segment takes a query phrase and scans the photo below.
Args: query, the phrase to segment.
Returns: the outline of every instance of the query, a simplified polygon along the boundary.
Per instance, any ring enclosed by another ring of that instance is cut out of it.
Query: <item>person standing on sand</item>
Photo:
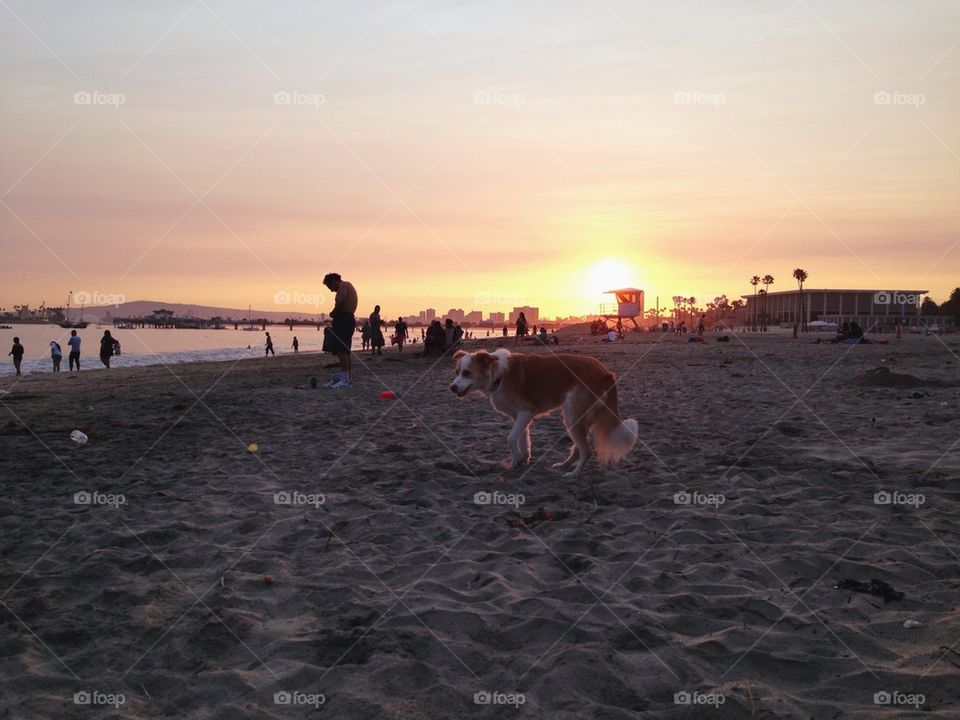
[[[331,329],[329,346],[325,339],[324,349],[337,355],[342,371],[335,375],[326,386],[332,389],[342,389],[350,386],[352,378],[352,367],[351,348],[352,336],[356,329],[355,315],[358,304],[358,293],[352,284],[343,280],[338,273],[327,273],[322,282],[330,291],[335,293],[335,304],[331,314]]]
[[[75,364],[78,373],[80,369],[80,355],[81,339],[78,335],[76,330],[72,330],[70,339],[67,341],[71,349],[68,357],[69,363],[69,368],[72,373]]]
[[[526,318],[524,312],[520,312],[516,321],[516,335],[515,344],[520,344],[529,332]]]
[[[382,349],[385,343],[382,327],[383,324],[380,313],[380,305],[376,305],[373,312],[369,316],[370,331],[371,349],[373,354],[378,354],[382,355]]]
[[[698,319],[697,328],[697,332],[699,337],[703,336],[705,328],[705,314],[701,314],[700,318]]]
[[[58,342],[52,340],[50,344],[51,351],[51,355],[53,366],[53,372],[59,372],[62,359],[62,349]]]
[[[292,347],[295,354],[297,354],[299,350],[299,343],[298,339],[295,335],[293,338]]]
[[[118,341],[113,338],[109,330],[105,330],[100,343],[100,357],[101,361],[106,368],[110,369],[110,358],[114,355],[118,345],[119,345]]]
[[[272,338],[269,332],[266,332],[265,353],[265,357],[269,355],[275,355]]]
[[[24,348],[20,341],[19,337],[14,337],[12,348],[8,355],[13,357],[13,361],[16,372],[16,376],[21,376],[21,368],[22,358],[24,354]]]
[[[399,317],[396,322],[394,327],[395,333],[396,343],[400,352],[402,352],[404,344],[407,338],[407,325],[403,318]]]

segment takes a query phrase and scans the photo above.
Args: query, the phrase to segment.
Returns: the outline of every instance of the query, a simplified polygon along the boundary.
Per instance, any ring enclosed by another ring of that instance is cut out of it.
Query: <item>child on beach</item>
[[[24,352],[24,347],[20,343],[19,337],[14,337],[12,349],[8,355],[13,357],[13,361],[17,376],[21,376],[21,365]]]
[[[62,359],[62,349],[58,342],[52,340],[50,343],[52,363],[53,363],[53,372],[59,372]]]

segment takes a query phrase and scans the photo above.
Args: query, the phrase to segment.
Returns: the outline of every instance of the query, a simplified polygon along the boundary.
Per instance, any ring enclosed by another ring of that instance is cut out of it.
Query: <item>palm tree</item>
[[[798,301],[798,315],[802,330],[806,332],[807,328],[804,312],[803,284],[808,278],[808,274],[803,268],[796,268],[793,272],[793,277],[797,280],[799,292]]]
[[[767,331],[768,314],[767,309],[767,305],[769,290],[769,286],[774,283],[774,277],[768,273],[761,279],[765,287],[764,307],[763,324],[763,331]]]
[[[756,275],[750,279],[750,283],[754,288],[754,296],[753,311],[752,328],[753,332],[757,330],[757,287],[761,282],[761,278]]]
[[[690,323],[691,327],[695,325],[693,316],[695,311],[696,299],[695,297],[690,297],[686,299],[689,307],[690,319]]]

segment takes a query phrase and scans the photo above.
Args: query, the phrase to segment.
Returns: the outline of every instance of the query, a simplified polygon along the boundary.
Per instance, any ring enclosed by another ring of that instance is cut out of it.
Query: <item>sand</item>
[[[363,358],[353,387],[343,392],[295,388],[330,374],[321,355],[39,376],[3,380],[0,454],[4,491],[0,497],[0,717],[352,718],[870,718],[960,718],[960,393],[957,337],[917,337],[860,347],[792,341],[788,335],[739,335],[726,344],[644,334],[612,346],[566,332],[561,350],[594,354],[620,375],[621,411],[639,422],[642,442],[617,468],[589,466],[578,481],[550,469],[570,448],[557,417],[541,420],[533,428],[534,466],[505,470],[507,422],[482,399],[457,400],[447,388],[452,368],[408,353]],[[844,384],[878,366],[925,379],[924,388],[852,387]],[[836,586],[849,579],[848,587],[890,586],[901,601]],[[493,493],[517,506],[475,503],[475,493]],[[299,505],[275,504],[275,493],[295,493]],[[97,491],[92,504],[75,504],[74,493]],[[69,441],[74,428],[90,436],[83,446]],[[875,693],[889,693],[893,704],[875,705]],[[400,393],[397,401],[378,398],[385,387]],[[76,704],[74,693],[90,693],[90,705]]]

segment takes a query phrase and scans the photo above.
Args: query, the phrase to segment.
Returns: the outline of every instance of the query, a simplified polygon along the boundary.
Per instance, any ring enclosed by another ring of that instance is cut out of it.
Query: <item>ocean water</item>
[[[203,361],[225,361],[264,356],[265,332],[228,329],[214,330],[140,328],[125,330],[91,324],[88,328],[76,331],[81,338],[81,368],[87,370],[103,368],[99,358],[99,342],[106,328],[121,343],[122,355],[111,359],[111,368],[163,364],[176,364]],[[10,352],[14,336],[18,336],[25,349],[22,370],[29,373],[53,371],[49,343],[54,339],[60,344],[64,354],[60,370],[67,371],[70,330],[58,326],[19,324],[8,330],[0,330],[0,346],[2,353],[0,360],[0,375],[14,374],[14,369]],[[301,352],[321,352],[323,333],[314,326],[295,327],[292,332],[285,326],[268,326],[277,355],[293,354],[292,343],[294,335],[298,338]],[[353,347],[358,350],[362,341],[358,331],[353,337]],[[389,337],[390,331],[385,331],[385,336]]]

